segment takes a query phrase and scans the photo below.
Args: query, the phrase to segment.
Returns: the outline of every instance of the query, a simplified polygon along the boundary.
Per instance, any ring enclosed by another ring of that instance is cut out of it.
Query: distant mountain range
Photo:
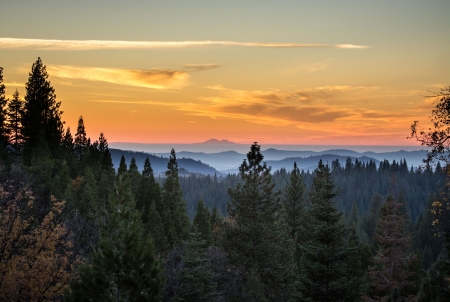
[[[212,145],[235,145],[235,143],[227,140],[225,139],[220,140],[214,139],[210,139],[208,140],[203,142],[197,143],[194,144]]]
[[[347,157],[351,157],[354,163],[356,158],[361,161],[367,161],[374,160],[378,165],[380,161],[387,160],[391,162],[394,160],[398,161],[406,159],[408,166],[412,166],[417,167],[422,164],[422,159],[426,157],[426,150],[414,151],[406,151],[402,150],[393,152],[384,152],[378,153],[370,151],[366,152],[357,152],[352,150],[342,149],[332,149],[318,152],[314,151],[289,151],[270,148],[262,152],[269,166],[272,166],[272,172],[284,166],[289,171],[292,167],[295,160],[300,169],[311,170],[312,166],[316,166],[319,158],[326,159],[331,161],[337,159],[344,165]],[[177,156],[181,158],[188,158],[199,161],[213,167],[218,170],[225,173],[235,173],[242,162],[246,158],[246,154],[239,153],[235,151],[228,151],[215,153],[193,152],[182,151],[177,153]],[[170,153],[156,153],[154,155],[168,157]],[[317,162],[313,165],[307,160],[309,158],[313,159]]]
[[[142,152],[137,152],[115,149],[110,149],[111,154],[113,163],[116,170],[119,166],[121,157],[124,156],[128,168],[132,158],[134,157],[137,165],[140,171],[143,169],[145,160],[148,157],[155,175],[160,175],[162,176],[167,169],[168,159],[170,158],[162,156],[157,156],[150,154]],[[215,173],[219,176],[224,174],[211,167],[208,165],[197,160],[184,158],[177,158],[177,162],[179,167],[179,176],[186,176],[195,174],[208,175],[214,175]]]
[[[300,169],[312,171],[316,167],[319,160],[329,164],[337,158],[343,167],[347,158],[351,158],[354,163],[356,159],[362,162],[374,161],[378,167],[380,162],[386,159],[390,162],[395,161],[406,160],[408,165],[416,167],[422,164],[422,159],[426,157],[426,150],[414,151],[406,151],[402,150],[393,152],[357,152],[352,150],[342,149],[332,149],[318,152],[314,151],[295,151],[279,150],[272,148],[262,151],[267,165],[272,167],[272,172],[285,167],[289,172],[292,168],[295,161]],[[239,153],[235,151],[229,151],[214,153],[194,152],[182,151],[177,153],[177,159],[180,170],[180,175],[185,176],[196,174],[201,175],[224,175],[228,173],[238,173],[238,168],[246,157],[246,154]],[[156,175],[163,174],[167,168],[168,158],[171,153],[156,153],[152,154],[143,152],[138,152],[115,149],[110,149],[115,169],[119,166],[121,156],[124,155],[128,166],[133,156],[135,158],[139,169],[142,170],[146,157],[149,157],[153,170]]]

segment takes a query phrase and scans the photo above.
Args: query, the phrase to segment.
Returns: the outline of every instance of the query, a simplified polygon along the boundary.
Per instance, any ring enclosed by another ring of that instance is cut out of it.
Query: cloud
[[[407,122],[414,119],[414,113],[392,113],[392,110],[375,110],[371,108],[366,108],[360,101],[356,102],[348,101],[352,99],[361,100],[373,95],[373,90],[379,87],[351,86],[324,86],[285,92],[274,90],[257,91],[235,90],[218,85],[207,87],[217,92],[214,96],[200,98],[201,103],[178,104],[175,108],[190,115],[218,118],[238,119],[257,124],[276,126],[292,126],[310,131],[322,131],[327,128],[327,133],[345,133],[350,135],[356,132],[366,131],[368,133],[392,133],[392,127],[401,128]]]
[[[214,64],[184,64],[185,68],[192,71],[201,71],[218,68],[220,67],[220,65]]]
[[[87,50],[110,49],[142,49],[165,48],[178,48],[191,47],[219,45],[228,46],[256,47],[275,48],[306,48],[331,47],[349,49],[359,49],[368,48],[369,46],[346,44],[339,44],[335,45],[325,44],[280,43],[245,42],[229,41],[214,41],[210,40],[202,41],[127,41],[87,40],[64,40],[42,39],[0,38],[0,48],[7,49],[27,49],[50,50]]]
[[[157,89],[179,89],[188,85],[188,80],[190,76],[187,72],[170,70],[157,69],[145,70],[131,70],[108,68],[87,67],[60,65],[48,65],[47,68],[50,74],[55,77],[70,79],[79,79],[91,81],[99,81],[117,84],[124,85]]]
[[[337,47],[335,48],[350,49],[361,49],[370,48],[370,46],[359,45],[349,44],[338,44],[333,46]]]
[[[4,82],[3,84],[7,87],[11,87],[9,86],[16,87],[24,87],[25,85],[24,83],[10,82]]]
[[[306,67],[306,72],[309,73],[321,70],[325,70],[326,69],[328,65],[324,63],[315,63],[304,67]]]
[[[220,85],[207,87],[220,93],[217,96],[200,98],[204,103],[200,104],[184,104],[177,109],[188,112],[193,115],[208,116],[213,118],[220,117],[243,119],[254,123],[283,126],[288,125],[300,125],[302,126],[332,122],[344,118],[357,118],[360,114],[353,109],[342,107],[340,103],[332,104],[338,95],[357,90],[369,89],[365,87],[339,86],[326,86],[300,90],[289,92],[281,92],[277,90],[259,91],[252,91],[228,89]]]

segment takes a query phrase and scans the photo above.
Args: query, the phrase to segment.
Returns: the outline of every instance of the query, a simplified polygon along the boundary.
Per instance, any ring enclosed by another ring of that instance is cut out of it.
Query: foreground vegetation
[[[172,150],[164,178],[155,179],[150,161],[139,171],[133,159],[128,165],[123,157],[117,170],[113,167],[107,141],[102,133],[93,143],[86,135],[84,120],[80,117],[75,135],[63,127],[62,113],[42,62],[39,58],[32,66],[23,101],[16,90],[11,101],[5,98],[2,69],[0,69],[0,300],[7,301],[252,301],[444,301],[449,299],[450,264],[448,260],[449,234],[447,138],[450,130],[441,127],[450,114],[446,107],[450,102],[449,94],[442,90],[434,112],[436,132],[418,133],[414,123],[412,136],[433,148],[424,169],[409,168],[406,161],[374,163],[353,162],[324,164],[321,160],[313,173],[301,171],[295,165],[291,173],[283,170],[273,172],[264,164],[259,144],[253,143],[237,175],[179,178],[176,152]]]

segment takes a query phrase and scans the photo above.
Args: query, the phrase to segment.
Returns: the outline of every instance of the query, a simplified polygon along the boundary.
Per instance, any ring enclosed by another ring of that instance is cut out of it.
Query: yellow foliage
[[[56,220],[57,214],[61,213],[65,202],[58,202],[52,198],[52,208],[39,225],[34,227],[33,219],[24,215],[25,209],[21,209],[20,205],[32,206],[34,200],[30,191],[23,190],[16,193],[13,199],[0,215],[0,301],[47,301],[61,298],[64,291],[70,280],[70,272],[73,268],[69,261],[71,255],[69,251],[72,247],[72,242],[67,239],[68,231]],[[0,186],[0,196],[5,198],[7,194]]]

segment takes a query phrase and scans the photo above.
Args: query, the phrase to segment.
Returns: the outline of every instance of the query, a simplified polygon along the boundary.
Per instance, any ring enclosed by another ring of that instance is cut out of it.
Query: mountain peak
[[[216,145],[221,145],[236,144],[233,142],[229,141],[225,139],[220,140],[214,139],[210,139],[208,140],[203,142],[197,143],[199,144]]]

